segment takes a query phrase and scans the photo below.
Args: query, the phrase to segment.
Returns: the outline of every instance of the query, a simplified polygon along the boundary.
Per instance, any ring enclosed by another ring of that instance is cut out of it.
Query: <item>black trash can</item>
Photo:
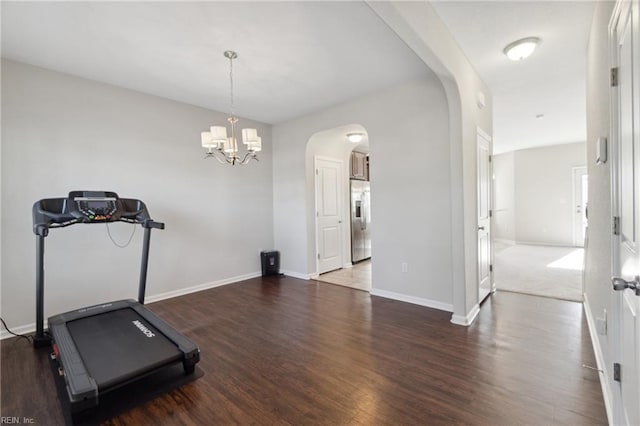
[[[280,275],[280,257],[278,251],[261,251],[261,256],[262,276]]]

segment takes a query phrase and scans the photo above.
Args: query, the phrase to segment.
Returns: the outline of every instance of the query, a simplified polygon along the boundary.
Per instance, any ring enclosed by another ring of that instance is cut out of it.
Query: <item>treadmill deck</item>
[[[130,308],[124,308],[70,321],[66,324],[80,356],[89,374],[95,381],[100,391],[105,390],[115,385],[119,384],[173,362],[181,360],[182,352],[156,328]]]

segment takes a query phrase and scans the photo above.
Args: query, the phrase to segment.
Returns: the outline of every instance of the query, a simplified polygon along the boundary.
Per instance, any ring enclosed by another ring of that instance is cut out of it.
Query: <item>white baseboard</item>
[[[475,304],[472,308],[470,312],[465,316],[457,315],[453,314],[450,322],[457,325],[466,326],[470,326],[474,321],[478,315],[480,311],[479,304]]]
[[[292,277],[301,279],[306,280],[312,279],[315,275],[317,278],[317,274],[305,274],[293,271],[285,270],[281,270],[281,271],[284,275]]]
[[[375,289],[372,288],[370,292],[371,295],[400,301],[436,309],[448,312],[452,312],[453,306],[450,304],[445,303],[428,299],[397,293],[385,290]]]
[[[539,246],[560,247],[566,247],[571,248],[575,247],[572,243],[566,244],[568,243],[562,243],[540,242],[533,242],[516,240],[515,243],[517,245],[524,245]]]
[[[23,326],[11,327],[12,331],[17,334],[29,334],[35,332],[36,327],[36,323],[31,323]],[[5,330],[0,331],[0,340],[6,339],[8,338],[15,337]],[[47,321],[45,318],[44,324],[45,330],[47,326]]]
[[[513,240],[498,238],[494,238],[493,241],[499,243],[501,243],[509,245],[515,245],[517,241]]]
[[[242,281],[261,276],[261,272],[254,272],[237,276],[189,287],[163,293],[151,296],[145,298],[145,303],[149,304],[163,300],[172,298],[209,289]],[[35,332],[36,327],[35,323],[15,327],[11,327],[13,332],[19,334],[27,334]],[[14,337],[4,329],[0,333],[0,340],[12,337]],[[44,328],[47,329],[47,320],[45,319],[44,324]]]
[[[253,272],[250,273],[215,281],[181,289],[171,291],[155,295],[145,298],[145,303],[152,303],[167,299],[189,294],[238,282],[261,276],[261,272]]]
[[[583,308],[585,312],[593,348],[596,360],[597,367],[600,371],[599,377],[608,420],[608,424],[613,425],[613,397],[612,392],[609,386],[610,381],[604,358],[601,345],[600,346],[597,330],[592,312],[588,300],[587,294],[583,293]]]

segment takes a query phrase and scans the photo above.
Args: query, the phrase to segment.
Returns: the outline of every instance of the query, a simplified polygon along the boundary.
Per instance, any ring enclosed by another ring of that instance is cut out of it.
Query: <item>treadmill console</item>
[[[113,192],[81,191],[72,191],[69,195],[69,210],[72,215],[84,222],[108,222],[118,220],[118,202],[119,198],[117,194]]]
[[[140,199],[120,198],[115,192],[103,191],[70,191],[67,197],[51,198],[42,199],[35,202],[32,209],[33,219],[33,230],[35,234],[45,237],[49,229],[69,226],[80,223],[105,223],[118,221],[141,225],[146,228],[164,229],[164,224],[152,220],[144,203]]]

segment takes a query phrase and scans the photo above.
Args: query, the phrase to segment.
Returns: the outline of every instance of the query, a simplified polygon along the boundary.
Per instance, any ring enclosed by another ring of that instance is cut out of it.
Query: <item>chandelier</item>
[[[246,164],[252,159],[258,161],[257,152],[261,151],[261,139],[257,134],[257,129],[245,128],[241,131],[242,141],[246,146],[247,152],[241,157],[238,148],[238,144],[236,136],[236,124],[239,120],[234,114],[233,62],[238,56],[235,51],[225,51],[224,56],[229,59],[230,65],[230,116],[226,119],[230,124],[230,137],[227,136],[227,126],[214,126],[210,127],[210,131],[201,133],[202,148],[207,149],[205,158],[215,158],[219,163],[234,165],[238,164],[242,165]]]

